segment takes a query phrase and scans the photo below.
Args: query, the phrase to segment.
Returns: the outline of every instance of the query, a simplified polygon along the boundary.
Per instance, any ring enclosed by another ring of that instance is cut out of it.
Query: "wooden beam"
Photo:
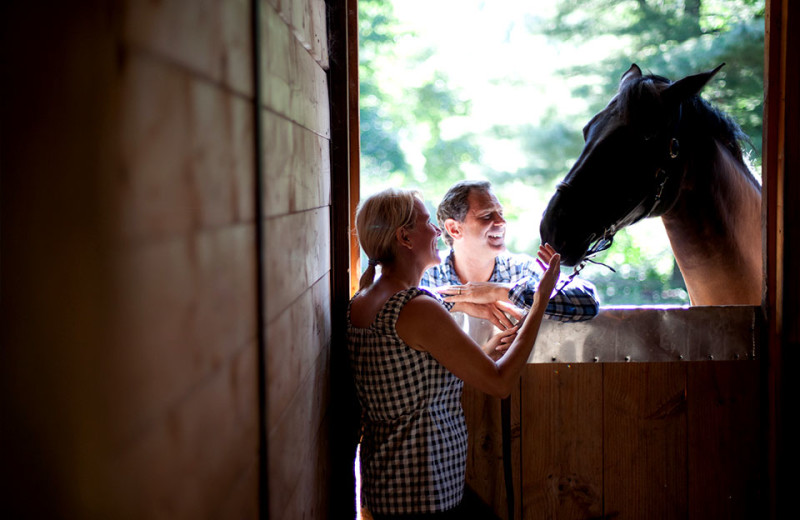
[[[780,510],[793,505],[794,469],[790,463],[797,457],[796,438],[800,430],[785,418],[787,406],[800,391],[797,378],[789,376],[788,371],[800,362],[800,326],[797,319],[800,314],[800,274],[795,267],[800,261],[800,187],[800,127],[798,123],[800,115],[800,35],[792,27],[800,22],[800,5],[790,0],[768,0],[766,7],[764,146],[764,185],[765,201],[763,208],[765,247],[765,271],[764,309],[767,325],[765,334],[768,350],[765,374],[765,393],[767,397],[768,462],[770,518],[778,518]]]
[[[360,416],[349,366],[346,338],[346,312],[350,294],[350,262],[351,166],[351,112],[356,108],[350,105],[350,64],[353,59],[344,43],[357,36],[353,19],[355,2],[346,0],[328,0],[328,28],[332,41],[341,43],[330,47],[328,82],[330,91],[331,125],[331,219],[332,257],[331,261],[332,283],[331,307],[332,311],[331,373],[331,399],[330,416],[337,426],[330,430],[329,514],[331,518],[354,518],[356,513],[355,502],[355,477],[353,468]]]
[[[348,83],[349,109],[348,113],[349,131],[349,144],[350,218],[350,232],[349,236],[350,244],[350,295],[354,295],[357,290],[361,271],[360,266],[360,249],[355,229],[356,210],[360,199],[360,120],[358,54],[358,17],[357,0],[347,0],[348,20]]]

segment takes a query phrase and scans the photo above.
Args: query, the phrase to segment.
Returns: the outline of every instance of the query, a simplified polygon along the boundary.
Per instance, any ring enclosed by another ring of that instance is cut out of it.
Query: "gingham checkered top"
[[[462,499],[467,455],[467,432],[461,402],[463,383],[429,354],[412,349],[397,334],[395,327],[401,309],[411,299],[428,292],[417,287],[398,292],[388,300],[369,328],[357,328],[352,325],[348,307],[348,345],[358,397],[363,411],[363,435],[361,446],[362,490],[365,504],[372,512],[382,514],[402,514],[440,512],[456,507]]]

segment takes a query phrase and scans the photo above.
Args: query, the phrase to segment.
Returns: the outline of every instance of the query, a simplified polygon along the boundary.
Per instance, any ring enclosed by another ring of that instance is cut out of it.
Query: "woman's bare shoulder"
[[[409,289],[400,290],[390,287],[380,287],[372,286],[353,297],[350,303],[350,321],[353,326],[360,328],[366,328],[372,325],[375,321],[380,313],[390,300],[407,291]],[[420,296],[416,296],[404,305],[404,309],[412,301],[418,300]],[[425,299],[431,299],[430,296],[425,295]]]
[[[434,337],[439,333],[450,329],[459,330],[446,308],[436,299],[430,295],[422,292],[406,303],[400,312],[396,326],[398,334],[410,345],[414,348],[425,350],[420,346],[427,343],[424,339]]]

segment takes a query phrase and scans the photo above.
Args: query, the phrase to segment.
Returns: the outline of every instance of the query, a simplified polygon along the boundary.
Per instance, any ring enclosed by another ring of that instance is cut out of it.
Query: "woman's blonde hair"
[[[375,264],[379,263],[383,264],[390,263],[394,260],[396,253],[395,233],[399,228],[414,226],[414,209],[415,199],[421,199],[420,193],[414,190],[390,188],[372,195],[360,203],[356,215],[356,227],[359,243],[369,259],[369,265],[360,280],[359,291],[373,284],[375,273]]]

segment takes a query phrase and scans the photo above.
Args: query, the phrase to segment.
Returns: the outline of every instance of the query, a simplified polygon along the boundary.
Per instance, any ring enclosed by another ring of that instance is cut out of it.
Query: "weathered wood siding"
[[[257,518],[261,506],[273,518],[323,518],[327,515],[328,401],[330,322],[330,140],[325,3],[321,0],[260,1],[258,28],[261,63],[254,67],[253,1],[245,0],[181,0],[146,2],[132,1],[3,6],[3,62],[17,79],[3,82],[2,111],[2,357],[0,368],[3,411],[3,511],[19,517],[176,518]],[[261,447],[266,447],[266,474],[261,474]],[[259,379],[259,362],[264,361],[265,385]],[[255,92],[255,70],[260,75],[261,93]],[[260,166],[264,190],[256,194]],[[260,478],[270,486],[260,497]]]
[[[260,112],[264,124],[263,163],[265,181],[262,194],[265,244],[267,249],[264,256],[267,344],[267,435],[269,492],[268,509],[271,518],[322,518],[326,515],[328,430],[330,321],[331,280],[330,271],[330,117],[326,71],[328,54],[324,2],[320,0],[262,0],[260,21],[262,105]]]
[[[492,505],[495,511],[506,511],[507,498],[504,469],[503,444],[501,421],[501,400],[465,384],[462,399],[468,431],[468,446],[466,480],[469,487],[484,503]],[[519,497],[520,425],[519,386],[511,394],[511,449],[516,513],[514,518],[519,518]]]
[[[659,363],[529,364],[524,371],[518,401],[518,419],[512,414],[514,457],[516,507],[523,519],[651,518],[655,519],[758,518],[766,508],[762,419],[764,412],[759,386],[759,361],[711,361],[705,362]],[[505,496],[502,481],[499,411],[496,400],[469,394],[464,403],[471,429],[468,483],[487,501],[501,518],[507,518]]]
[[[521,472],[521,496],[522,518],[543,518],[552,512],[558,512],[558,518],[598,518],[602,510],[602,444],[603,440],[602,421],[602,369],[596,365],[541,364],[527,366],[522,379]]]
[[[251,517],[257,510],[258,459],[256,281],[252,48],[249,5],[246,1],[209,0],[201,2],[126,2],[119,15],[119,161],[103,191],[118,220],[107,232],[115,244],[111,263],[114,281],[113,373],[114,422],[121,430],[123,444],[111,454],[120,461],[112,466],[114,502],[111,508],[137,518],[160,514],[179,517],[204,516],[219,510]]]

